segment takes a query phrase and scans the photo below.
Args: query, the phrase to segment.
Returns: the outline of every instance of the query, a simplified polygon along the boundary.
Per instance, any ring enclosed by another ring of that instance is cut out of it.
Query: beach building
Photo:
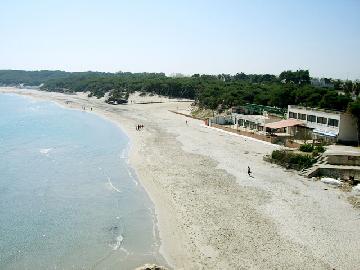
[[[334,84],[332,83],[330,79],[324,78],[312,78],[310,81],[311,85],[318,87],[329,88],[334,88]]]
[[[233,113],[230,115],[219,115],[214,117],[209,121],[213,124],[222,125],[227,125],[232,126],[232,128],[245,130],[257,132],[265,132],[265,128],[266,124],[278,121],[281,119],[279,117],[268,115],[266,112],[262,115],[252,115],[245,114]]]
[[[286,113],[286,109],[279,108],[270,106],[267,106],[255,104],[246,104],[240,106],[232,107],[231,110],[232,113],[242,114],[249,115],[264,115],[262,114],[276,115],[280,117],[283,117]]]
[[[304,170],[301,174],[308,177],[314,177],[318,176],[325,177],[338,178],[352,181],[351,185],[360,184],[360,149],[356,147],[347,146],[339,145],[330,145],[332,146],[327,146],[327,150],[323,154],[313,166],[309,168]],[[349,180],[351,176],[353,179]]]
[[[304,107],[303,106],[289,105],[288,108],[288,119],[296,119],[302,121],[306,127],[312,129],[312,132],[315,138],[323,137],[326,138],[332,138],[337,141],[343,143],[350,144],[354,143],[358,143],[358,131],[357,122],[354,116],[348,113],[330,110],[319,109]]]
[[[232,125],[233,123],[233,119],[231,115],[216,115],[218,116],[214,116],[211,120],[210,118],[209,122],[210,126],[212,122],[212,124],[225,125]]]
[[[267,132],[271,133],[269,134],[274,134],[278,136],[283,136],[295,138],[298,137],[304,137],[304,135],[308,129],[303,122],[296,119],[286,119],[278,121],[267,123],[265,127]]]
[[[238,127],[249,130],[260,132],[265,132],[265,128],[266,124],[274,122],[279,121],[279,117],[268,115],[265,111],[263,115],[250,115],[234,113],[232,114],[233,124]]]
[[[269,115],[265,111],[263,115],[252,115],[233,113],[229,115],[219,115],[207,120],[206,125],[253,138],[275,144],[284,145],[292,148],[296,148],[300,145],[294,141],[294,133],[298,134],[301,127],[305,125],[302,122],[295,119],[285,120],[277,116]]]

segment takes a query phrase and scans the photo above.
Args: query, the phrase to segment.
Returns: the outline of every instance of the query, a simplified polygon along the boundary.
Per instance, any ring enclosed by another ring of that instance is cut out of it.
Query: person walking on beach
[[[248,165],[248,176],[249,174],[250,178],[252,173],[250,167]]]

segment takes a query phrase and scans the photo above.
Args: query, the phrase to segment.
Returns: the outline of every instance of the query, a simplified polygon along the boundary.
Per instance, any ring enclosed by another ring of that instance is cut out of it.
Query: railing
[[[319,108],[314,108],[298,105],[290,105],[289,104],[288,109],[300,109],[305,110],[316,111],[328,113],[339,114],[343,113],[344,112],[333,110],[331,110]]]

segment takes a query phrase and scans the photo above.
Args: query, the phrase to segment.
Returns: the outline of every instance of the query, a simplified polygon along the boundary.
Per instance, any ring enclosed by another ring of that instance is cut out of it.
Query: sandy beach
[[[360,269],[360,210],[353,207],[346,199],[350,194],[328,186],[320,182],[302,177],[293,171],[287,171],[275,165],[264,162],[262,157],[279,147],[203,126],[203,122],[170,112],[172,110],[184,112],[189,108],[191,102],[177,102],[165,98],[147,97],[132,96],[128,99],[135,102],[160,101],[164,103],[143,104],[131,103],[127,105],[107,105],[103,99],[88,98],[86,94],[69,95],[32,90],[9,88],[0,88],[0,93],[14,93],[56,102],[65,107],[81,110],[82,106],[86,106],[88,112],[103,116],[117,124],[131,138],[130,162],[155,206],[161,243],[161,251],[170,265],[176,269]],[[144,124],[144,129],[138,132],[135,128],[137,124]],[[254,178],[248,177],[247,166],[251,167]]]

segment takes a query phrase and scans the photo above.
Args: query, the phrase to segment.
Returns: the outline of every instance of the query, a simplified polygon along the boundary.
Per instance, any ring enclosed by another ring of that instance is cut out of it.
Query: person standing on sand
[[[250,177],[252,173],[250,167],[248,165],[248,174]]]

